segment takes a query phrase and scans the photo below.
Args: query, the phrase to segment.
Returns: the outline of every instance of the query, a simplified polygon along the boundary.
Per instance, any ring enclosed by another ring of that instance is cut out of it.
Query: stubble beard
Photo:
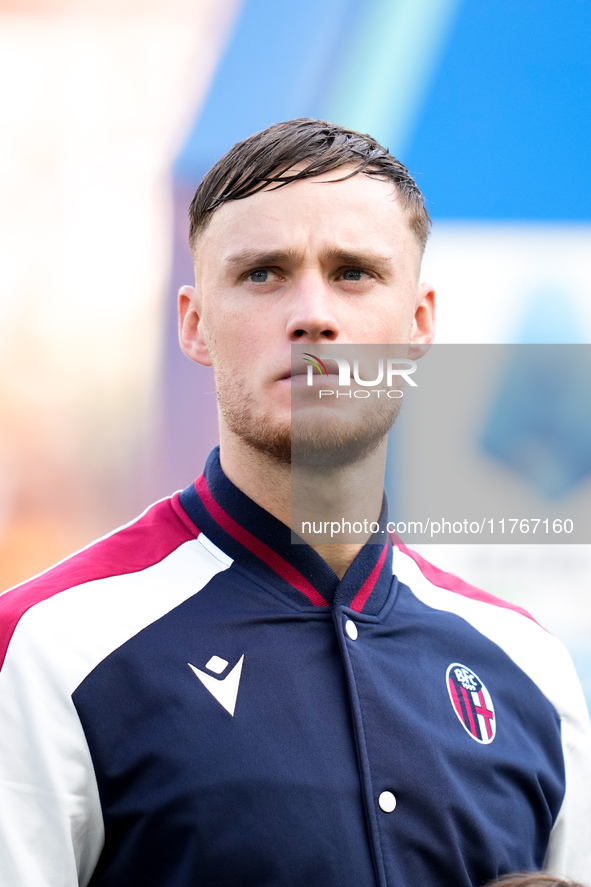
[[[282,464],[290,465],[291,461],[291,431],[289,419],[282,424],[273,416],[268,413],[261,414],[256,409],[252,395],[245,394],[239,401],[234,396],[226,397],[223,388],[218,383],[218,401],[221,413],[229,430],[254,451],[265,455]]]
[[[214,369],[220,412],[229,430],[251,449],[268,457],[285,466],[291,465],[321,472],[330,471],[362,461],[378,448],[394,423],[400,408],[400,399],[353,402],[352,416],[348,417],[344,410],[327,421],[308,415],[280,420],[271,410],[261,411],[245,384],[236,384],[236,374],[223,372],[219,367]]]

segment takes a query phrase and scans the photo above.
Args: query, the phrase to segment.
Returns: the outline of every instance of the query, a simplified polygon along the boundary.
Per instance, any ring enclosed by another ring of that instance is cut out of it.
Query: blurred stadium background
[[[259,0],[0,0],[0,589],[21,581],[138,513],[151,501],[189,483],[199,471],[217,436],[214,388],[210,373],[183,358],[176,343],[175,296],[179,285],[192,281],[185,212],[197,184],[208,167],[236,141],[276,121],[302,116],[321,117],[372,133],[406,163],[426,195],[435,227],[425,260],[425,275],[438,285],[440,343],[587,343],[591,334],[591,51],[591,4],[584,0],[332,0],[291,3]],[[478,585],[525,606],[569,645],[591,701],[591,545],[495,546],[421,546],[427,557]],[[591,394],[581,391],[581,414],[589,418]]]

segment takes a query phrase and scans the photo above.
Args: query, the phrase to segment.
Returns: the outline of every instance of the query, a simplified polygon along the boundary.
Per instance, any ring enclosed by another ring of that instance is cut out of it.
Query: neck
[[[387,443],[385,438],[376,450],[353,464],[317,471],[292,467],[252,448],[225,428],[220,441],[220,462],[225,475],[246,495],[301,536],[305,536],[302,526],[303,521],[317,522],[324,519],[353,522],[366,519],[367,524],[378,520],[381,511]],[[326,542],[326,536],[318,543],[309,538],[305,539],[341,578],[372,533],[368,530],[355,536],[355,542]]]

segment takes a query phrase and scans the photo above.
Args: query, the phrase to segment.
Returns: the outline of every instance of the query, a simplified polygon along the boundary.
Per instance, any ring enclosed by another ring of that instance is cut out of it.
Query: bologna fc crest
[[[486,687],[473,671],[460,663],[453,663],[447,668],[446,681],[449,695],[455,712],[462,725],[472,738],[483,744],[488,744],[492,742],[496,733],[496,720],[492,699]]]

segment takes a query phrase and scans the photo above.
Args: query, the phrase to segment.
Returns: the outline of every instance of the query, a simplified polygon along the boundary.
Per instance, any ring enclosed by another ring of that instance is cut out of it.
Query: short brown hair
[[[540,872],[522,872],[524,873],[507,874],[494,881],[489,883],[486,887],[584,887],[584,885],[570,880],[566,880],[551,874]]]
[[[372,137],[325,121],[308,118],[301,118],[273,125],[236,144],[208,172],[197,189],[189,209],[190,228],[189,243],[192,249],[199,235],[207,226],[212,214],[223,202],[247,197],[273,185],[278,188],[298,180],[315,177],[346,165],[353,165],[354,169],[346,178],[361,173],[392,181],[395,185],[408,218],[409,226],[416,236],[422,250],[425,245],[431,224],[422,193],[406,168]],[[303,168],[293,172],[294,166],[303,164]]]

